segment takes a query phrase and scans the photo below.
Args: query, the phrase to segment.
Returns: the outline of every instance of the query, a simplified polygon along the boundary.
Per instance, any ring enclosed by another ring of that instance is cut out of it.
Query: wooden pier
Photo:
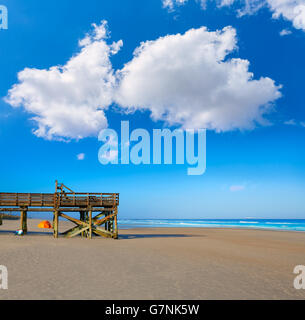
[[[119,200],[119,193],[76,193],[63,184],[60,184],[56,181],[54,193],[0,193],[0,212],[14,211],[20,211],[20,228],[23,232],[23,234],[27,234],[27,214],[29,211],[34,212],[53,212],[53,232],[54,238],[58,238],[59,234],[59,217],[66,219],[75,224],[75,226],[60,235],[70,238],[79,235],[91,239],[93,234],[99,236],[118,239],[118,228],[117,219]],[[75,212],[79,213],[79,219],[70,216]]]

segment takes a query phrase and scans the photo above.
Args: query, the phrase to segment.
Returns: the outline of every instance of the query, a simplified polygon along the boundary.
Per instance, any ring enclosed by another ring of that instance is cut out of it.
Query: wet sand
[[[29,234],[23,237],[14,236],[14,232],[19,226],[19,221],[5,221],[0,228],[0,265],[5,265],[8,270],[8,290],[0,290],[0,299],[172,299],[305,299],[305,290],[296,290],[293,286],[293,270],[296,265],[305,265],[305,233],[257,230],[189,228],[153,228],[120,230],[120,240],[107,239],[96,237],[91,240],[78,237],[70,239],[52,239],[51,230],[37,229],[38,220],[29,220]],[[60,221],[61,231],[69,227],[69,223]]]

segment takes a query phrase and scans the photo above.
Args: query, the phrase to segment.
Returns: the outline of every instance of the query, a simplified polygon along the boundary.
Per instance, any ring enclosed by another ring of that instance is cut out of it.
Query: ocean
[[[188,227],[219,228],[229,228],[252,229],[263,229],[278,230],[297,231],[301,231],[305,232],[305,219],[119,219],[119,227],[123,229],[145,227]]]
[[[218,228],[230,228],[253,229],[287,230],[288,231],[300,231],[305,232],[305,219],[253,219],[255,218],[247,219],[120,219],[119,217],[118,222],[119,228],[124,229],[136,228],[151,227],[187,227]],[[29,212],[29,218],[33,218],[52,221],[53,216],[52,213],[37,213]],[[79,218],[79,214],[75,213],[70,215]]]

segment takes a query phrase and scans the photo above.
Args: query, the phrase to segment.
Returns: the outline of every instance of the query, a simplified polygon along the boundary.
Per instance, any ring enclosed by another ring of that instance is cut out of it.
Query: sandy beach
[[[70,239],[61,238],[53,239],[50,230],[37,229],[38,220],[28,220],[29,234],[23,237],[16,237],[13,231],[19,227],[19,221],[5,221],[0,228],[0,265],[5,265],[8,270],[8,290],[0,290],[0,299],[155,299],[305,299],[305,290],[296,290],[293,286],[293,270],[296,265],[305,265],[305,233],[257,230],[186,228],[153,228],[121,230],[119,240],[107,239],[96,237],[91,240],[78,237]],[[70,226],[67,222],[61,222],[61,231]]]

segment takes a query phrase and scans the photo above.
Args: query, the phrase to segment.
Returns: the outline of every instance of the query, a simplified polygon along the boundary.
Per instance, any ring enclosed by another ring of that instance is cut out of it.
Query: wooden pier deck
[[[20,211],[20,223],[23,234],[27,234],[27,212],[31,211],[42,212],[53,212],[53,234],[56,239],[58,235],[59,216],[73,222],[76,226],[61,234],[67,237],[73,237],[80,234],[83,237],[91,238],[93,234],[105,237],[118,238],[117,218],[119,201],[119,193],[78,193],[73,191],[63,184],[58,184],[56,180],[55,193],[0,193],[0,212],[9,211]],[[69,212],[79,212],[81,218],[77,219],[68,215]]]

